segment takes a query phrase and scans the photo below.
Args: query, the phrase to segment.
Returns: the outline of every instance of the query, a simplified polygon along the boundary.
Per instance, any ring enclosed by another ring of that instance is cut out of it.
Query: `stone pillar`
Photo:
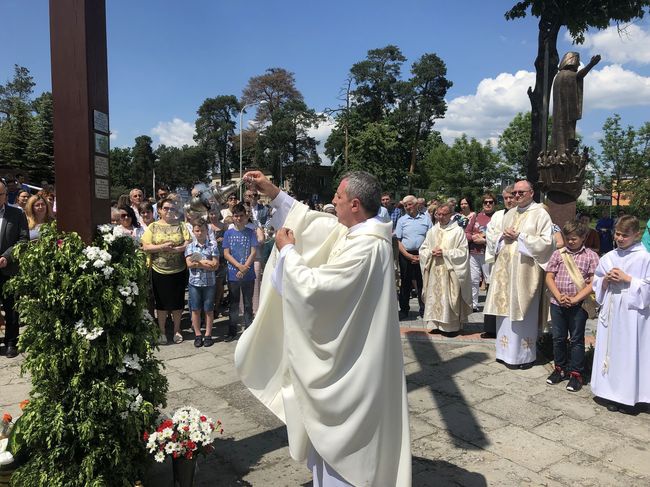
[[[63,231],[75,231],[88,243],[92,240],[97,225],[110,221],[110,207],[108,163],[109,142],[108,107],[108,87],[105,0],[50,0],[50,24],[52,84],[54,107],[54,149],[57,202],[57,220],[59,229]]]

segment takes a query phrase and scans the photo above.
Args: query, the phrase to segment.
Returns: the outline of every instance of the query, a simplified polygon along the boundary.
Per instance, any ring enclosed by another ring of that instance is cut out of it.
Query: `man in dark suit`
[[[5,314],[5,341],[6,349],[5,354],[9,359],[17,356],[17,344],[19,331],[18,316],[14,309],[14,296],[4,292],[7,281],[18,272],[18,263],[13,257],[14,245],[22,241],[29,241],[29,232],[27,220],[23,211],[7,204],[7,186],[0,180],[0,293],[2,297],[2,303]]]

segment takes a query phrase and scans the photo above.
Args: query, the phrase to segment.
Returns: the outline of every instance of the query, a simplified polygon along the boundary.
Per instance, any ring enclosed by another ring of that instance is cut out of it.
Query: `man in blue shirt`
[[[405,319],[408,315],[410,308],[409,300],[413,281],[415,281],[419,305],[419,315],[422,316],[424,312],[424,303],[422,299],[422,276],[419,261],[419,249],[423,242],[427,232],[432,226],[432,222],[427,215],[419,213],[415,196],[409,195],[403,199],[405,213],[397,222],[395,229],[395,236],[398,240],[400,276],[401,281],[399,298],[400,310],[399,315],[400,319]]]

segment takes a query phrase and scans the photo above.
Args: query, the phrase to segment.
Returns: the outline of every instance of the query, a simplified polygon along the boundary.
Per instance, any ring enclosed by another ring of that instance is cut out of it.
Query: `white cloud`
[[[585,79],[585,109],[598,108],[612,110],[623,107],[630,106],[650,105],[650,77],[645,77],[624,68],[617,64],[604,67],[600,70],[592,70]]]
[[[319,142],[317,149],[319,156],[321,160],[321,164],[326,165],[331,165],[331,161],[324,153],[325,150],[324,145],[327,139],[331,133],[335,125],[334,121],[331,117],[327,117],[325,121],[321,123],[318,127],[310,129],[309,128],[308,135],[315,138]]]
[[[474,137],[483,142],[488,141],[495,143],[499,136],[517,113],[531,110],[527,92],[528,87],[535,87],[535,72],[519,71],[513,75],[509,73],[501,73],[495,78],[486,78],[480,82],[475,93],[454,98],[448,102],[448,109],[444,119],[436,121],[435,129],[440,131],[445,142],[449,143],[464,133],[469,137]],[[615,64],[591,71],[585,79],[584,106],[585,113],[592,109],[602,109],[613,110],[629,106],[650,105],[650,77],[646,77]]]
[[[163,144],[169,146],[181,147],[184,145],[195,145],[193,138],[195,132],[195,128],[193,124],[186,122],[179,118],[173,118],[172,122],[160,122],[151,130],[151,134],[157,138],[156,145]]]
[[[610,63],[623,64],[632,62],[640,64],[650,64],[650,32],[635,24],[629,24],[619,32],[616,26],[611,26],[604,30],[591,34],[586,34],[585,37],[584,47],[592,54],[601,54],[604,61]],[[567,31],[564,38],[570,43],[571,39]]]
[[[448,109],[444,119],[436,121],[435,129],[440,131],[443,138],[447,143],[465,133],[470,137],[474,137],[482,141],[490,140],[494,141],[517,113],[530,110],[530,106],[527,91],[528,87],[534,86],[535,80],[535,73],[522,70],[514,74],[502,73],[495,78],[485,78],[479,84],[475,94],[456,97],[448,102]]]
[[[111,142],[113,142],[117,140],[119,135],[119,131],[117,130],[113,129],[110,131],[110,135],[109,138]]]

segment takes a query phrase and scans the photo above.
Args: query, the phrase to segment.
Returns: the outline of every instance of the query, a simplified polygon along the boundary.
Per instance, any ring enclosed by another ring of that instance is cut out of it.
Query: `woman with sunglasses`
[[[126,236],[130,237],[139,245],[142,237],[144,233],[144,229],[138,221],[134,211],[130,206],[120,206],[118,209],[118,217],[119,223],[114,229],[113,234],[117,236]]]
[[[174,343],[180,343],[184,340],[180,332],[181,317],[185,302],[184,298],[188,277],[188,273],[184,256],[185,249],[192,239],[184,223],[179,217],[179,213],[174,200],[168,197],[160,201],[158,209],[161,219],[153,222],[146,229],[142,238],[143,250],[151,256],[152,274],[152,284],[157,318],[161,333],[159,344],[167,344],[165,326],[168,314],[171,312],[174,328]]]

